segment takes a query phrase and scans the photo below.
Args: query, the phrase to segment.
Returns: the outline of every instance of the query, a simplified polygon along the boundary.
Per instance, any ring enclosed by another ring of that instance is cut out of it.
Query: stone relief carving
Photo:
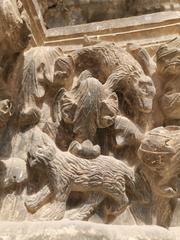
[[[72,90],[68,91],[61,89],[59,93],[60,96],[57,97],[60,102],[59,105],[62,119],[65,123],[73,125],[74,138],[80,142],[81,142],[87,139],[93,141],[97,128],[106,128],[114,123],[114,119],[119,110],[118,109],[118,98],[116,94],[108,88],[100,83],[98,79],[94,78],[90,72],[86,70],[80,74],[77,84]]]
[[[138,222],[152,224],[154,218],[156,224],[169,227],[180,195],[179,178],[180,174],[179,161],[179,143],[180,139],[179,116],[179,48],[168,43],[159,47],[152,58],[148,51],[140,46],[130,44],[124,49],[113,43],[99,43],[84,47],[68,54],[63,53],[60,47],[40,46],[24,50],[28,45],[29,34],[28,19],[20,1],[5,1],[0,2],[0,18],[5,23],[0,28],[0,92],[0,187],[1,191],[0,220],[59,220],[64,217],[72,219],[88,220],[96,213],[102,221],[108,223],[113,222],[115,218],[119,217],[129,209],[131,216]],[[156,122],[154,115],[155,108],[163,113],[163,120]],[[3,30],[9,28],[10,35]]]
[[[162,93],[160,100],[161,107],[164,115],[164,121],[165,125],[173,124],[178,125],[180,124],[178,123],[179,117],[179,57],[180,53],[178,48],[171,46],[166,45],[162,45],[159,49],[156,54],[157,60],[157,70],[162,78],[164,79],[163,84],[164,82],[164,86],[162,88],[163,93]]]
[[[28,151],[27,166],[29,168],[29,172],[36,173],[36,171],[43,171],[44,176],[47,178],[47,184],[37,193],[26,200],[25,204],[28,210],[33,213],[37,211],[43,204],[50,200],[53,201],[53,209],[47,210],[44,217],[45,219],[56,220],[63,218],[66,208],[66,202],[71,191],[99,192],[104,196],[99,199],[99,203],[107,197],[112,198],[116,203],[116,209],[113,209],[113,214],[117,215],[123,212],[132,201],[146,201],[147,195],[142,191],[146,188],[138,185],[144,183],[139,180],[139,176],[135,174],[128,166],[121,161],[111,157],[101,155],[95,158],[90,160],[77,157],[68,152],[63,152],[58,149],[52,141],[52,140],[45,137],[43,132],[42,136],[44,144],[42,145],[32,145],[30,150]]]
[[[150,77],[147,76],[139,63],[135,58],[126,51],[114,43],[106,44],[108,43],[102,43],[94,46],[86,47],[74,53],[73,56],[78,70],[90,69],[93,74],[103,83],[105,82],[105,88],[109,89],[114,92],[118,95],[119,105],[120,110],[122,114],[126,116],[132,120],[137,124],[141,125],[142,128],[148,128],[147,124],[149,113],[151,113],[152,107],[152,101],[155,94],[155,88],[153,82]]]

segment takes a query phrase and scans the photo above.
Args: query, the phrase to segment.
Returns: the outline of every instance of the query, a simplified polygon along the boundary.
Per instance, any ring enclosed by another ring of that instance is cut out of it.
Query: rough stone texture
[[[127,43],[125,48],[114,42],[94,41],[87,36],[83,37],[85,46],[65,54],[59,46],[38,46],[28,49],[29,34],[32,27],[37,27],[34,33],[38,33],[38,26],[30,13],[30,24],[24,6],[29,6],[27,1],[3,0],[0,4],[0,18],[4,24],[0,29],[0,49],[1,53],[0,62],[0,206],[1,234],[8,234],[5,239],[20,234],[22,239],[51,238],[86,239],[99,238],[110,239],[175,239],[168,230],[153,225],[168,227],[179,225],[180,172],[179,156],[180,152],[180,118],[179,91],[180,40],[177,38],[160,45],[157,49],[150,52],[142,46],[132,43]],[[147,23],[152,32],[152,26],[157,27],[157,21],[150,18]],[[90,221],[88,223],[80,222],[58,221],[64,218],[74,220]],[[174,23],[172,19],[168,17],[165,13],[162,22]],[[143,225],[149,226],[120,226],[114,225],[135,224]],[[31,11],[36,11],[37,1],[35,5],[31,4]],[[40,226],[37,233],[33,232],[35,227]],[[16,229],[17,224],[8,221],[18,222],[20,228]],[[99,225],[94,223],[107,223],[110,225]],[[43,38],[35,43],[39,44],[43,42]],[[42,232],[46,226],[46,235]],[[71,34],[78,34],[74,29]],[[176,20],[173,26],[178,27]],[[179,235],[176,228],[174,234]],[[136,23],[130,27],[135,28]]]
[[[42,240],[46,239],[51,240],[110,240],[178,240],[179,234],[177,227],[175,230],[169,231],[160,227],[154,226],[119,226],[115,225],[111,226],[100,224],[87,223],[78,221],[70,221],[64,220],[60,222],[24,222],[20,223],[2,222],[0,226],[0,235],[1,239],[16,240]],[[174,231],[176,235],[177,238],[175,238]]]
[[[70,25],[75,25],[106,20],[119,18],[131,16],[140,15],[154,12],[158,12],[166,10],[176,10],[180,9],[180,5],[178,0],[168,1],[170,0],[138,0],[134,1],[130,0],[78,0],[74,1],[66,0],[62,1],[54,0],[38,0],[42,10],[47,27],[50,28],[63,26]]]

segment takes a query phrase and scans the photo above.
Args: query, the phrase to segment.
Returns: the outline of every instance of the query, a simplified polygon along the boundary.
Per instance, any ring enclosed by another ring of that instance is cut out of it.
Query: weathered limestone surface
[[[142,17],[146,23],[146,29],[138,17],[124,20],[116,30],[115,35],[120,29],[126,31],[127,26],[122,25],[125,21],[134,33],[154,31],[165,25],[165,29],[158,36],[170,35],[172,39],[150,50],[135,42],[129,41],[130,32],[126,32],[123,48],[108,29],[108,21],[105,29],[95,29],[109,35],[112,41],[92,39],[85,35],[83,45],[81,40],[78,47],[68,53],[63,51],[57,43],[51,47],[42,35],[48,35],[45,28],[41,26],[42,21],[37,1],[4,0],[0,2],[0,20],[4,23],[0,25],[0,239],[63,239],[152,240],[179,240],[180,188],[180,53],[180,40],[172,34],[179,31],[177,20],[180,12],[174,12],[174,18],[165,13],[153,19],[152,15]],[[56,30],[53,39],[62,41],[63,35],[70,34],[63,28],[60,36]],[[72,28],[70,40],[79,41],[79,32]],[[132,19],[138,20],[134,24],[130,23]],[[28,5],[31,7],[27,14]]]
[[[2,240],[42,240],[46,239],[51,240],[178,240],[180,235],[179,229],[175,229],[167,230],[163,228],[155,226],[124,226],[112,225],[114,226],[99,224],[87,223],[79,221],[72,221],[64,220],[60,222],[30,222],[15,223],[13,222],[2,222],[0,226],[0,236]],[[176,234],[175,236],[174,231]]]
[[[65,0],[61,1],[55,0],[38,0],[43,15],[47,26],[49,28],[64,26],[81,24],[93,22],[104,21],[104,20],[120,18],[139,15],[167,10],[180,10],[180,5],[178,0],[169,1],[167,0],[106,0],[75,0],[77,1]]]

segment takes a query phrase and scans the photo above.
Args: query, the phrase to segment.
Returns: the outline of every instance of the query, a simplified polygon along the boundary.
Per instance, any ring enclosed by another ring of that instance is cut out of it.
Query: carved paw
[[[27,197],[29,198],[25,201],[24,205],[25,203],[25,206],[30,213],[34,213],[38,210],[38,206],[36,202],[36,200],[34,196],[30,196],[32,197]]]
[[[44,209],[44,211],[41,216],[40,219],[44,221],[48,220],[49,221],[56,221],[60,220],[64,217],[65,209],[65,204],[61,205],[61,203],[57,202],[58,203],[53,203]]]
[[[68,210],[65,215],[65,218],[71,220],[77,220],[81,221],[86,220],[91,216],[94,209],[70,209],[72,210]]]

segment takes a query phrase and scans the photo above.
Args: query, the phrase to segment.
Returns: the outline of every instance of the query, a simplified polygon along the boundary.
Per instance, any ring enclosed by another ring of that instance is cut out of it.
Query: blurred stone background
[[[135,16],[149,13],[153,13],[162,11],[175,10],[180,10],[180,0],[38,0],[43,14],[45,23],[47,28],[59,27],[64,26],[75,25],[94,22],[125,17],[131,16]]]

